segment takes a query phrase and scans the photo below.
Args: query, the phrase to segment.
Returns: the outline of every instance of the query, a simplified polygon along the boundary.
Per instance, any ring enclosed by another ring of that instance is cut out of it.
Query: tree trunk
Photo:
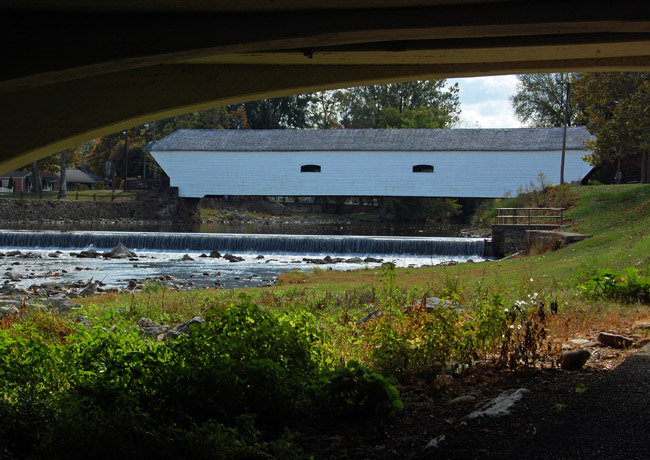
[[[641,155],[641,166],[640,183],[647,183],[648,169],[648,153],[644,151]]]
[[[60,172],[59,191],[58,195],[59,199],[65,198],[67,195],[66,169],[67,154],[67,150],[63,150],[61,153],[60,164]]]
[[[32,178],[32,192],[39,194],[42,192],[42,184],[39,166],[38,166],[37,162],[31,162]]]

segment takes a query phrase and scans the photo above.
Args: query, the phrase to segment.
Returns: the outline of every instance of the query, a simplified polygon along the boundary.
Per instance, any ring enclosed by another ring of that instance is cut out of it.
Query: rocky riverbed
[[[225,289],[256,286],[272,286],[281,273],[293,270],[346,270],[367,267],[378,267],[388,263],[403,267],[413,267],[434,264],[451,264],[470,261],[470,257],[459,256],[452,258],[436,259],[406,255],[393,257],[352,255],[344,257],[314,254],[274,254],[202,252],[132,251],[121,244],[111,250],[102,251],[93,248],[77,249],[46,249],[0,248],[0,306],[6,309],[12,307],[18,308],[25,302],[49,306],[63,312],[74,309],[76,305],[75,298],[110,292],[130,291],[143,289],[148,283],[162,284],[173,290],[185,290],[210,288]]]

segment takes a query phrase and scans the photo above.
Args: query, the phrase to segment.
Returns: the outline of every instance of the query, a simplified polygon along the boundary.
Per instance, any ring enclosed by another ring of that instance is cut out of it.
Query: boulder
[[[169,326],[159,324],[150,320],[147,318],[141,318],[137,323],[137,325],[140,329],[141,333],[146,337],[158,337],[170,330]]]
[[[590,351],[583,349],[579,349],[562,353],[559,361],[560,367],[564,370],[578,370],[582,369],[585,364],[591,356]]]
[[[134,258],[138,256],[135,253],[131,251],[123,244],[119,243],[116,247],[109,251],[103,253],[102,256],[105,258],[112,258],[121,259]]]
[[[628,337],[602,332],[600,332],[597,337],[597,341],[602,345],[614,348],[627,348],[633,345],[634,340]]]
[[[80,308],[80,304],[72,301],[68,298],[64,296],[60,295],[60,296],[49,297],[44,300],[43,303],[46,307],[57,310],[60,315],[66,315],[70,314],[74,310]]]
[[[98,282],[90,282],[85,288],[80,291],[79,291],[78,295],[82,297],[87,297],[96,295],[99,284]]]
[[[347,263],[349,263],[358,264],[363,263],[363,259],[362,259],[359,257],[353,257],[355,258],[351,258],[344,261]]]
[[[223,256],[216,250],[212,250],[209,255],[210,258],[220,258]]]
[[[71,253],[72,256],[73,254],[78,258],[96,258],[100,255],[97,251],[93,249],[88,249],[90,250],[84,250],[78,253]]]
[[[363,262],[368,263],[382,263],[383,261],[383,259],[379,259],[371,257],[366,257],[363,261]]]
[[[180,259],[183,261],[193,261],[194,259],[190,256],[188,255],[190,254],[186,254]]]
[[[204,323],[204,319],[200,317],[195,317],[190,320],[170,330],[165,334],[164,340],[176,338],[182,335],[191,335],[193,327],[199,324]]]
[[[223,257],[224,259],[229,261],[230,262],[241,262],[245,260],[243,257],[236,256],[228,253],[229,254],[224,255]]]

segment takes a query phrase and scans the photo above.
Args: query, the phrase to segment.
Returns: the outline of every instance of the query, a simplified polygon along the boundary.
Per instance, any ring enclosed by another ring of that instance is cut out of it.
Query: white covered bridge
[[[170,177],[170,184],[177,187],[181,197],[203,197],[207,195],[317,196],[392,196],[493,198],[505,196],[538,181],[540,173],[544,174],[548,183],[559,184],[560,177],[563,128],[522,128],[518,129],[370,130],[180,130],[156,142],[151,148],[151,154]],[[584,127],[567,129],[564,182],[579,181],[592,169],[582,158],[585,154],[585,143],[591,136]]]

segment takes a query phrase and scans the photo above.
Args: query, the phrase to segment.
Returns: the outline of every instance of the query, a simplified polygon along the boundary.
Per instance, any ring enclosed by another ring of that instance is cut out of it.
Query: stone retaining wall
[[[106,202],[51,200],[34,200],[0,199],[0,215],[3,221],[20,222],[99,222],[129,220],[139,220],[169,222],[188,222],[194,219],[198,220],[198,214],[192,209],[198,204],[194,202],[186,203],[184,199],[172,198],[167,200],[137,200],[118,202]]]

